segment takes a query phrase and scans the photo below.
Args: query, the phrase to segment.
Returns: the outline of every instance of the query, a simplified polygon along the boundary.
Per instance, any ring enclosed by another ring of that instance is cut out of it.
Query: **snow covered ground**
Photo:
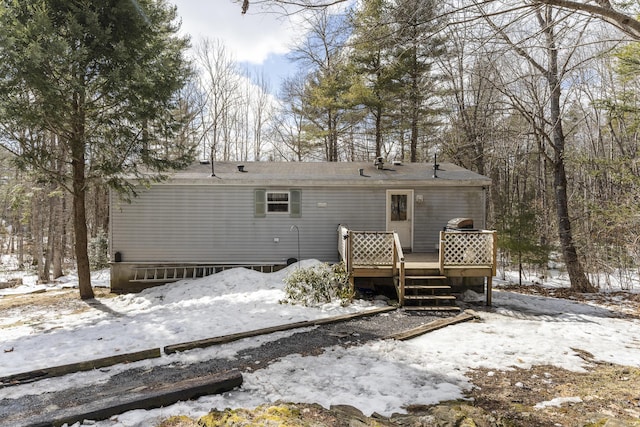
[[[5,351],[0,354],[0,377],[26,371],[161,347],[201,339],[349,313],[375,308],[370,302],[359,301],[345,308],[337,302],[314,308],[279,303],[285,297],[283,277],[297,265],[276,273],[266,274],[242,268],[228,270],[202,279],[182,282],[148,289],[138,294],[127,294],[112,298],[105,298],[89,303],[92,309],[80,312],[77,304],[45,312],[20,308],[9,311],[0,320],[2,331],[2,346]],[[102,285],[109,272],[99,272],[95,283]],[[50,291],[74,284],[73,280],[64,280]],[[18,288],[9,292],[25,291],[30,285],[23,285],[22,289]],[[306,261],[303,265],[319,263],[316,261]],[[33,289],[42,289],[42,284]]]
[[[404,412],[403,407],[409,404],[429,404],[462,397],[465,390],[472,386],[465,375],[469,370],[480,367],[497,370],[548,364],[576,371],[584,370],[585,363],[576,350],[588,351],[597,360],[640,367],[640,320],[636,317],[621,318],[608,308],[579,302],[496,290],[493,310],[480,311],[481,321],[458,324],[405,342],[381,341],[351,348],[333,347],[320,356],[291,355],[254,372],[244,373],[244,384],[240,389],[218,396],[210,396],[151,411],[133,411],[90,425],[107,426],[144,426],[172,415],[183,414],[197,417],[214,408],[252,407],[277,400],[316,403],[326,406],[346,403],[358,407],[366,414]],[[287,272],[264,274],[242,269],[233,269],[199,280],[153,288],[139,294],[100,299],[91,309],[80,312],[8,311],[0,320],[0,376],[81,360],[128,352],[281,324],[330,316],[374,308],[372,303],[361,301],[347,308],[334,304],[311,308],[278,304],[284,296],[282,279]],[[268,340],[274,340],[293,332],[282,332],[210,348],[129,364],[127,368],[171,363],[177,360],[201,360],[211,357],[234,358],[241,349],[258,346]],[[3,389],[2,395],[9,398],[104,380],[126,368],[115,367],[106,372],[90,371]],[[37,288],[26,280],[20,293]],[[615,303],[625,312],[625,301]],[[71,280],[59,287],[75,285]],[[542,406],[556,403],[540,402]]]

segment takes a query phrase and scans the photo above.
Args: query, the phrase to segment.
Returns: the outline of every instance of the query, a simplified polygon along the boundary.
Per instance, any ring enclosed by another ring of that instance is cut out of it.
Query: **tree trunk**
[[[47,231],[47,245],[45,257],[44,268],[44,272],[46,277],[46,281],[49,282],[51,278],[51,267],[53,259],[53,252],[55,229],[54,199],[57,197],[55,196],[47,196],[48,205],[49,213],[49,219]]]
[[[53,205],[52,226],[54,230],[52,246],[52,270],[53,278],[55,279],[63,275],[62,267],[63,253],[63,237],[65,228],[63,222],[64,221],[62,213],[62,197],[53,197],[51,201]]]
[[[51,228],[53,229],[53,233],[51,247],[52,252],[51,256],[52,260],[52,274],[53,280],[63,276],[64,247],[66,228],[66,219],[64,213],[64,205],[66,198],[65,194],[56,195],[50,199],[52,206]],[[56,135],[55,142],[55,146],[59,157],[55,164],[58,174],[62,175],[65,164],[60,159],[64,158],[63,148],[60,143],[60,138]]]
[[[108,232],[109,215],[108,200],[108,191],[107,186],[102,183],[97,182],[94,187],[94,223],[90,233],[91,237],[96,237],[101,231],[107,234]]]
[[[418,135],[419,115],[419,97],[417,91],[419,90],[418,85],[417,76],[414,76],[412,80],[411,108],[411,119],[410,150],[410,162],[413,163],[417,162]]]
[[[46,225],[44,212],[44,203],[45,197],[43,192],[38,191],[33,197],[32,201],[31,216],[31,221],[30,225],[31,231],[31,237],[33,242],[32,251],[32,257],[37,267],[38,283],[48,283],[49,275],[46,270],[47,265],[45,261],[44,234],[46,229]]]
[[[76,120],[74,134],[69,142],[72,156],[73,196],[73,220],[75,239],[75,251],[77,268],[79,291],[81,299],[92,299],[95,297],[91,284],[90,267],[88,253],[88,233],[86,215],[86,200],[87,184],[85,170],[85,132],[84,125],[85,121],[84,112],[84,93],[74,94]]]
[[[24,265],[24,230],[22,224],[19,224],[20,230],[18,236],[18,240],[17,244],[18,248],[18,263],[21,269]]]
[[[375,110],[375,154],[376,158],[381,156],[382,150],[382,109],[381,105],[378,105]]]
[[[572,235],[568,203],[566,170],[564,162],[565,146],[565,136],[563,131],[561,113],[561,89],[558,65],[558,50],[555,44],[555,36],[552,25],[547,25],[544,30],[547,38],[547,47],[549,58],[549,66],[547,78],[551,96],[550,103],[550,119],[553,126],[552,135],[554,154],[553,164],[554,180],[554,191],[560,244],[570,281],[572,290],[578,292],[595,292],[596,288],[590,283],[578,256]]]
[[[74,213],[73,218],[75,238],[75,251],[80,295],[81,299],[93,299],[94,295],[91,282],[88,252],[88,233],[86,220],[85,191],[85,168],[84,155],[82,144],[79,151],[76,143],[73,148],[74,152],[72,163],[73,175],[73,209]]]
[[[566,174],[563,160],[558,160],[554,166],[554,192],[556,200],[559,239],[564,260],[567,268],[572,290],[578,292],[596,292],[597,289],[589,282],[579,258],[573,240],[568,206],[567,185]]]

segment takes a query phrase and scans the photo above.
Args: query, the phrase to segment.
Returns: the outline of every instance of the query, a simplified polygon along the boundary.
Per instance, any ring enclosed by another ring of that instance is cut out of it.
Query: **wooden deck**
[[[405,269],[432,269],[439,270],[440,266],[438,253],[404,253],[405,265]]]
[[[454,233],[441,231],[439,253],[404,253],[396,232],[361,232],[350,230],[342,226],[338,228],[339,236],[338,250],[346,266],[351,284],[354,285],[357,278],[393,278],[398,296],[399,304],[409,309],[424,310],[447,310],[454,309],[453,303],[456,299],[450,294],[452,282],[464,283],[464,278],[486,278],[486,303],[491,306],[492,278],[495,274],[497,246],[495,232],[487,231]]]
[[[438,273],[440,270],[439,255],[436,253],[410,253],[404,255],[404,266],[405,270],[416,270],[429,271],[434,274]],[[353,267],[353,272],[355,277],[393,277],[401,267],[401,261],[397,261],[395,269],[390,265],[362,265]]]

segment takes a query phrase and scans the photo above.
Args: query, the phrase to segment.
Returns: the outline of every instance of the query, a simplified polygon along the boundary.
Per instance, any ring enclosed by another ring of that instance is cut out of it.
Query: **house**
[[[130,203],[119,200],[117,194],[111,193],[110,210],[111,289],[115,292],[128,292],[189,277],[200,277],[231,266],[246,266],[270,272],[299,258],[335,262],[346,255],[339,248],[342,239],[337,232],[339,225],[343,230],[395,232],[402,254],[430,254],[433,259],[440,251],[440,233],[451,218],[470,218],[476,230],[485,228],[487,190],[491,182],[488,178],[452,164],[385,163],[379,158],[375,163],[293,162],[223,162],[193,164],[189,169],[176,173],[169,181],[146,188]]]

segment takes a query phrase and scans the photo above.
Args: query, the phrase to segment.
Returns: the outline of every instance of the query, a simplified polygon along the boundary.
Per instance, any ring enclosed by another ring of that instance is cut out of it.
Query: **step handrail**
[[[402,248],[400,240],[398,233],[394,231],[394,261],[393,259],[394,277],[396,272],[396,268],[400,269],[399,270],[398,279],[398,301],[401,306],[404,305],[405,283],[405,259]]]

